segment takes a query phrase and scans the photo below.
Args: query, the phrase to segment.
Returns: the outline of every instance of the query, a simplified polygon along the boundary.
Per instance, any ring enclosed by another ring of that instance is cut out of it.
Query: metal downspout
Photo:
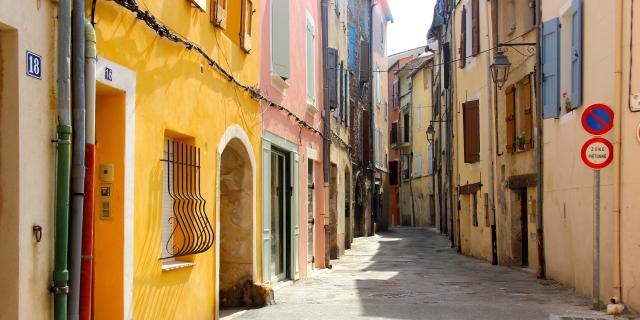
[[[57,98],[58,120],[56,143],[56,180],[55,203],[55,236],[53,283],[50,291],[54,294],[53,315],[55,320],[63,320],[67,318],[67,295],[69,291],[68,283],[69,277],[67,268],[68,244],[69,210],[70,159],[70,142],[72,132],[70,114],[70,59],[71,13],[70,0],[60,0],[58,8],[58,20],[57,67],[58,71],[57,86]]]
[[[325,219],[324,223],[325,239],[325,266],[331,269],[330,260],[330,221],[326,221],[330,218],[330,202],[329,198],[330,170],[330,149],[331,139],[330,116],[330,110],[328,94],[328,8],[328,0],[321,0],[322,37],[323,61],[323,98],[324,110],[323,161],[324,195],[324,201]]]
[[[613,192],[614,196],[613,207],[614,248],[613,253],[613,287],[614,297],[618,303],[622,303],[621,262],[621,169],[622,165],[620,156],[621,154],[622,126],[621,116],[622,106],[622,48],[623,42],[622,38],[624,13],[623,15],[623,0],[616,0],[615,38],[616,45],[615,64],[615,95],[614,114],[617,115],[614,119],[613,164],[613,173],[614,177],[613,186]]]
[[[81,265],[80,294],[79,316],[81,320],[90,320],[92,313],[92,294],[93,262],[94,222],[93,218],[94,208],[94,200],[95,188],[94,184],[95,168],[95,95],[96,79],[95,70],[97,61],[96,46],[96,36],[95,31],[91,23],[87,21],[85,25],[85,100],[87,112],[86,115],[86,141],[85,150],[86,174],[84,183],[85,191],[83,210],[82,248]]]
[[[536,210],[537,208],[536,223],[538,262],[537,278],[542,279],[546,277],[545,267],[543,213],[544,174],[543,157],[543,137],[542,108],[541,83],[542,76],[541,44],[542,31],[541,16],[541,0],[536,0],[535,4],[537,32],[536,51],[536,97],[536,129],[537,133],[536,140],[536,171],[537,175],[536,190],[537,195],[536,200]]]
[[[82,243],[82,232],[84,197],[85,169],[85,76],[84,60],[85,54],[85,33],[84,0],[73,0],[72,21],[72,106],[73,125],[72,154],[71,184],[70,245],[69,259],[70,283],[71,288],[68,313],[71,320],[79,319],[80,276]]]
[[[491,221],[492,254],[492,265],[498,265],[497,249],[497,233],[495,209],[495,192],[494,169],[495,162],[493,148],[493,139],[489,138],[488,141],[488,152],[489,162],[488,166],[489,184],[489,196],[488,198]],[[493,105],[491,85],[486,85],[487,90],[486,90],[488,105],[487,119],[488,129],[487,131],[490,136],[493,132],[493,110],[494,106]],[[486,54],[486,77],[487,84],[493,83],[490,73],[491,58],[491,54]],[[485,17],[488,22],[489,20],[489,10],[485,7]],[[491,43],[489,37],[489,32],[487,32],[487,41],[488,47],[491,47]]]
[[[377,220],[377,208],[375,188],[375,171],[376,171],[374,154],[375,156],[374,148],[376,147],[374,143],[375,139],[375,115],[374,111],[375,95],[373,83],[374,78],[373,75],[373,14],[376,3],[371,2],[370,6],[368,31],[369,31],[369,75],[369,94],[370,101],[369,105],[370,109],[369,125],[370,137],[369,142],[371,146],[369,149],[369,157],[370,161],[369,166],[369,173],[371,186],[370,190],[371,196],[371,211],[370,236],[375,234],[375,220]]]

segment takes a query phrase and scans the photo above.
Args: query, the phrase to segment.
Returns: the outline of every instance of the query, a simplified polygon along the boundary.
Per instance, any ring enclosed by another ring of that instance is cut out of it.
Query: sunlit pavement
[[[573,290],[551,281],[538,279],[530,272],[512,268],[491,265],[483,261],[457,254],[445,237],[432,230],[404,228],[399,228],[371,237],[358,239],[341,259],[332,261],[333,269],[318,273],[309,278],[277,290],[275,294],[276,305],[263,308],[236,312],[223,318],[230,319],[431,319],[550,319],[550,315],[576,315],[591,316],[603,314],[590,311],[590,298],[576,294]]]

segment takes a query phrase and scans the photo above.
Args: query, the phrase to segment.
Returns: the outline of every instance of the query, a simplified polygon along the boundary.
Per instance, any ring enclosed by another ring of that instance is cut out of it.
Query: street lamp
[[[426,133],[429,144],[431,144],[433,141],[435,133],[435,130],[432,123],[430,123],[427,129]]]
[[[507,57],[506,57],[502,51],[498,51],[490,67],[492,79],[496,85],[498,89],[501,89],[504,84],[507,80],[509,71],[511,64]]]

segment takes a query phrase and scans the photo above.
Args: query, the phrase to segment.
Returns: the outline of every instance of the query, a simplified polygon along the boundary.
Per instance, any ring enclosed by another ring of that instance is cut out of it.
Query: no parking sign
[[[611,142],[604,138],[600,137],[594,137],[585,142],[581,150],[581,157],[584,163],[591,168],[598,170],[607,166],[613,161],[613,146]],[[590,134],[597,136],[605,134],[612,129],[613,125],[614,114],[609,106],[602,104],[594,104],[585,109],[582,115],[582,127]]]

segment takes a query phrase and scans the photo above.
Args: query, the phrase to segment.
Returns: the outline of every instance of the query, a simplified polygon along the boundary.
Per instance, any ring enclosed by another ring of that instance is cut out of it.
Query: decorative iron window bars
[[[165,162],[166,174],[166,183],[167,193],[171,200],[172,215],[166,221],[171,230],[164,244],[162,259],[167,259],[201,253],[211,248],[215,238],[213,229],[205,211],[206,201],[201,193],[200,184],[200,148],[166,138],[164,157],[161,161]]]

